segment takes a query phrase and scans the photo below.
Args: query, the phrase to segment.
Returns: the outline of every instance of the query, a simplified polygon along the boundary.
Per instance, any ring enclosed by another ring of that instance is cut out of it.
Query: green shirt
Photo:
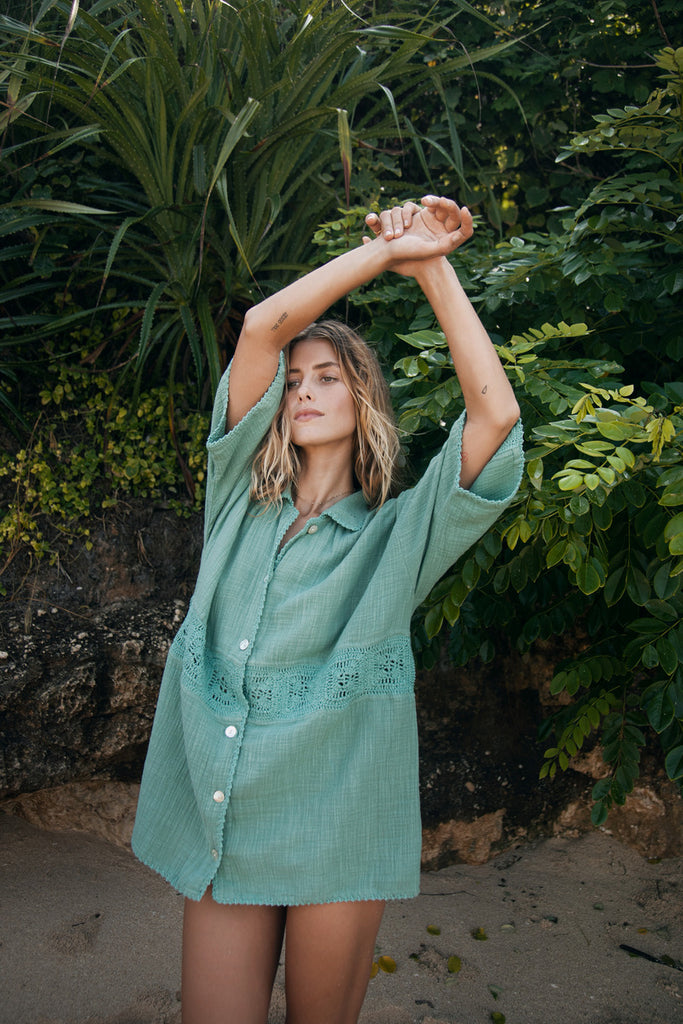
[[[278,409],[284,386],[284,360],[266,394],[229,433],[225,432],[229,369],[217,390],[210,435],[204,546],[196,587],[187,616],[169,651],[144,772],[133,839],[134,853],[189,898],[199,899],[211,883],[216,902],[284,905],[409,897],[418,892],[421,838],[413,659],[410,642],[411,615],[446,569],[490,526],[514,496],[522,472],[521,427],[518,423],[468,491],[459,486],[462,416],[416,486],[371,511],[359,491],[328,508],[278,550],[281,539],[298,514],[288,493],[280,510],[255,505],[248,496],[254,453]]]

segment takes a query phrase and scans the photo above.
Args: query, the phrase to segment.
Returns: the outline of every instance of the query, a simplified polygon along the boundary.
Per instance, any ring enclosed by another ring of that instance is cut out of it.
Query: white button
[[[213,793],[213,800],[217,803],[222,803],[225,799],[225,795],[223,791],[218,790]]]
[[[233,738],[237,735],[238,731],[234,725],[229,725],[225,730],[225,736],[229,738]]]
[[[239,646],[240,650],[244,651],[248,648],[249,644],[249,640],[245,638],[240,641]]]
[[[219,855],[218,851],[216,849],[212,849],[211,851],[211,855],[213,859],[218,859]]]
[[[270,578],[267,574],[263,579],[264,584],[268,584]]]
[[[315,534],[313,533],[317,532],[318,526],[315,524],[313,524],[308,527],[307,533],[311,534]]]

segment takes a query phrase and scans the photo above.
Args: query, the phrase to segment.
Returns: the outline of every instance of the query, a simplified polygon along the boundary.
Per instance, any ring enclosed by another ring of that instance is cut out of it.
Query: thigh
[[[288,907],[287,911],[285,951],[285,978],[287,1002],[287,1024],[356,1024],[368,985],[375,944],[384,908],[383,901],[364,901]]]
[[[280,907],[218,904],[213,900],[209,889],[200,902],[186,900],[183,928],[182,1001],[182,1024],[266,1024],[272,989],[281,949],[285,919],[285,909]]]

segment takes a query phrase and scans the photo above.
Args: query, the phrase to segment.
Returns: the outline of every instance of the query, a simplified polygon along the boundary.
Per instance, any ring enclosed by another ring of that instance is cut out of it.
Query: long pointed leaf
[[[194,360],[198,379],[201,380],[202,374],[202,350],[195,323],[188,305],[184,303],[180,307],[180,314]]]
[[[216,391],[221,375],[221,371],[216,330],[210,307],[208,296],[204,291],[197,298],[197,313],[202,334],[203,348],[207,358],[212,394]]]
[[[102,215],[112,215],[114,211],[102,209],[68,201],[34,198],[28,198],[0,205],[0,209],[23,208],[37,209],[54,212],[79,214]]]
[[[165,289],[165,282],[161,281],[155,286],[146,304],[141,327],[137,356],[138,367],[140,367],[144,364],[149,346],[150,333],[159,300]]]
[[[3,112],[0,115],[0,131],[3,131],[13,122],[30,108],[36,97],[40,95],[39,91],[28,94],[17,100]]]
[[[142,221],[144,217],[135,217],[131,216],[126,218],[119,227],[115,234],[109,249],[105,266],[100,291],[100,295],[104,287],[120,245],[129,227]]]

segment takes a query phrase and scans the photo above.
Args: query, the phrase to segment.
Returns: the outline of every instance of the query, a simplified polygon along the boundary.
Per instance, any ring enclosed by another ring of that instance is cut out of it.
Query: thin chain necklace
[[[299,510],[299,517],[306,519],[311,518],[315,508],[321,509],[330,504],[336,499],[349,495],[353,493],[353,489],[333,494],[317,502],[313,502],[297,492],[297,500],[300,500],[307,504],[310,504],[309,510],[305,513]]]

